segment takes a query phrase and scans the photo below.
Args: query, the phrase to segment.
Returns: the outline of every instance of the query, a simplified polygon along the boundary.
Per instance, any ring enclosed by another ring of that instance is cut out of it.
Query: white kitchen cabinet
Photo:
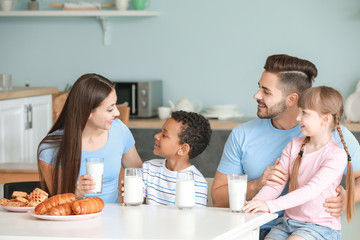
[[[28,97],[4,100],[0,100],[0,163],[12,162],[25,163],[36,163],[37,157],[37,148],[39,143],[45,136],[51,127],[52,125],[52,96],[49,94],[45,95]]]

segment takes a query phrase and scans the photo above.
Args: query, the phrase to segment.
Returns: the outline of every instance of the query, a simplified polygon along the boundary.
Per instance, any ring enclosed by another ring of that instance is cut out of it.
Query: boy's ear
[[[184,155],[188,155],[190,150],[190,148],[189,144],[185,143],[184,144],[183,143],[178,151],[178,154],[184,156]]]
[[[293,93],[289,94],[286,98],[286,102],[289,107],[291,107],[296,106],[299,98],[299,95],[296,93]]]

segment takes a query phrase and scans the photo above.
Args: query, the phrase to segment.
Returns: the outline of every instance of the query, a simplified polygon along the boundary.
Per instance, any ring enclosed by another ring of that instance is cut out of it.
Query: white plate
[[[233,110],[237,109],[237,105],[212,105],[208,107],[209,109],[214,110]]]
[[[34,210],[35,207],[14,207],[1,205],[1,207],[8,211],[17,212],[26,212],[30,210]]]
[[[204,117],[209,118],[216,118],[220,120],[224,120],[234,118],[239,118],[243,117],[243,114],[239,113],[225,114],[211,114],[206,113],[202,114]]]
[[[39,215],[35,214],[34,209],[29,211],[28,210],[28,214],[36,218],[44,220],[61,221],[72,221],[83,220],[93,218],[103,213],[102,212],[102,211],[97,213],[91,214],[78,215],[60,216],[53,216],[45,214],[46,215]]]
[[[347,119],[353,122],[360,122],[360,92],[355,92],[348,97],[345,103],[345,114],[347,117]]]
[[[224,109],[220,110],[222,109],[217,110],[207,109],[205,112],[205,113],[213,115],[222,114],[239,114],[239,111],[235,109]]]

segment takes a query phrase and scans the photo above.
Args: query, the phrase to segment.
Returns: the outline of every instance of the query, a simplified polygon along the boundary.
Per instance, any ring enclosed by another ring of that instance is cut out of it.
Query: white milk
[[[87,162],[86,165],[86,170],[87,174],[91,175],[94,178],[95,184],[96,182],[95,189],[91,192],[96,193],[102,193],[102,184],[104,167],[104,163],[102,162]]]
[[[142,177],[140,176],[125,176],[124,180],[125,182],[124,202],[128,205],[138,205],[142,204],[143,200],[143,184]]]
[[[228,185],[230,206],[230,210],[234,212],[240,212],[245,203],[246,199],[247,183],[246,181],[242,180],[231,180]]]
[[[195,185],[193,180],[184,180],[180,181],[176,181],[176,199],[175,203],[178,208],[180,209],[187,208],[191,208],[195,206]]]

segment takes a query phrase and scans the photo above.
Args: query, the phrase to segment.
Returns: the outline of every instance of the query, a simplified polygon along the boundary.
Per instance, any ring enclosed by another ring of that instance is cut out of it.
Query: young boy
[[[205,179],[198,169],[188,161],[202,153],[209,144],[212,131],[208,120],[202,116],[193,112],[177,111],[172,113],[171,117],[164,124],[161,132],[155,135],[154,154],[166,158],[164,159],[156,159],[147,161],[143,163],[143,178],[145,190],[145,200],[146,204],[155,205],[174,205],[176,192],[176,179],[177,171],[184,170],[190,170],[194,173],[196,206],[206,206],[207,202],[207,183]]]

